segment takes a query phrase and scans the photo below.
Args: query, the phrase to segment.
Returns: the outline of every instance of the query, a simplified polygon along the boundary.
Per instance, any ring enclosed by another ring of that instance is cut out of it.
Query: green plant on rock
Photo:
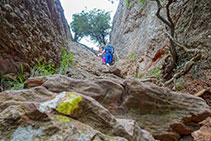
[[[73,62],[74,56],[74,54],[72,53],[68,54],[67,49],[63,47],[62,48],[62,61],[61,65],[59,69],[59,73],[61,74],[65,74],[66,69],[71,65],[74,65],[74,60]]]
[[[155,70],[154,68],[152,72],[153,76],[158,76],[161,71],[159,68],[155,68]]]
[[[129,56],[129,59],[133,61],[138,57],[133,53],[132,52]]]
[[[26,74],[25,76],[24,73],[24,69],[22,63],[20,66],[20,71],[15,74],[11,75],[13,74],[9,74],[1,75],[0,78],[0,82],[1,86],[3,89],[16,90],[20,90],[24,88],[24,83],[27,78]]]
[[[182,90],[183,88],[184,90],[184,86],[183,86],[185,82],[183,78],[181,77],[177,79],[175,79],[174,84],[175,89],[178,91]]]
[[[142,78],[143,76],[143,74],[139,74],[138,77],[138,78]]]
[[[56,73],[58,71],[55,69],[55,65],[53,64],[47,64],[49,65],[43,64],[42,65],[41,60],[39,60],[38,62],[37,60],[37,65],[33,67],[33,72],[34,74],[32,75],[37,76],[46,76],[51,75]]]

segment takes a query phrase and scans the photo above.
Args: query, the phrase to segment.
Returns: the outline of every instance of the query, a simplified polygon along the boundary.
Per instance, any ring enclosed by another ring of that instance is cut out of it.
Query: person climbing
[[[114,49],[113,46],[112,47],[109,43],[105,49],[104,48],[105,54],[105,63],[107,66],[111,66],[111,65],[113,58]]]
[[[99,58],[100,56],[103,62],[104,65],[105,63],[105,50],[104,52],[105,49],[102,45],[100,48],[99,46],[100,53],[98,54]]]

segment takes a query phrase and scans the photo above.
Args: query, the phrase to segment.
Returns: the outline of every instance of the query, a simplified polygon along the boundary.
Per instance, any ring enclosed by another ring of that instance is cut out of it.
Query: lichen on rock
[[[70,119],[68,117],[59,115],[56,115],[55,118],[57,121],[64,122],[70,122]]]
[[[67,115],[70,115],[74,110],[78,108],[78,104],[81,100],[82,102],[82,100],[81,96],[77,96],[73,94],[71,94],[70,97],[70,99],[68,99],[58,104],[58,105],[56,110],[60,113]]]
[[[39,109],[41,112],[45,112],[50,113],[52,110],[53,109],[57,110],[58,112],[66,115],[70,115],[74,110],[78,108],[78,104],[81,100],[82,102],[82,97],[80,96],[75,95],[77,94],[71,94],[67,92],[63,92],[59,94],[56,97],[49,101],[47,101],[43,103],[40,104]]]

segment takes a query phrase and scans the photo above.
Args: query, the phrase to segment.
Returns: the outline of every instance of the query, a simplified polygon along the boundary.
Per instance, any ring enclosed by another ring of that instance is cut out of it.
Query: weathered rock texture
[[[211,139],[211,133],[210,135],[211,131],[211,117],[208,118],[202,122],[201,123],[203,126],[198,130],[192,133],[192,137],[193,136],[195,141],[210,141]]]
[[[211,24],[211,19],[209,18],[211,15],[211,4],[209,0],[197,0],[193,1],[189,0],[184,0],[186,1],[179,1],[171,6],[173,20],[174,22],[176,31],[176,38],[182,43],[190,47],[199,48],[207,48],[210,52],[211,50],[211,28],[210,30]]]
[[[136,55],[138,60],[143,59],[139,64],[140,71],[144,69],[148,69],[152,63],[152,59],[155,55],[159,49],[165,46],[167,37],[164,32],[166,29],[164,24],[157,18],[155,14],[157,10],[156,2],[149,1],[145,1],[140,8],[140,4],[137,2],[130,8],[126,8],[124,4],[124,0],[120,0],[120,3],[114,18],[113,27],[111,34],[111,41],[115,48],[115,49],[119,56],[118,57],[119,59],[123,58],[132,54]],[[211,4],[209,0],[194,0],[196,1],[188,0],[183,1],[178,1],[171,6],[170,9],[172,18],[175,25],[175,36],[177,40],[186,45],[193,48],[203,48],[210,52],[211,52],[211,39],[211,19],[209,18],[211,15]],[[164,13],[160,13],[165,16]],[[168,41],[166,45],[169,45]]]
[[[61,47],[68,47],[68,42],[70,41],[71,37],[70,31],[66,20],[59,0],[44,0],[40,1],[34,0],[1,0],[0,3],[0,38],[0,74],[15,72],[20,68],[20,64],[24,64],[24,68],[28,68],[27,66],[31,66],[35,64],[39,59],[43,59],[46,64],[52,64],[59,65],[61,58]]]
[[[144,62],[151,62],[150,58],[146,56],[150,56],[153,57],[154,53],[163,45],[166,37],[165,36],[163,30],[164,32],[164,25],[157,19],[155,15],[156,11],[156,4],[153,2],[148,2],[144,3],[141,10],[140,11],[139,4],[140,3],[135,3],[135,5],[130,8],[126,8],[123,0],[120,0],[120,3],[114,18],[113,24],[113,28],[111,34],[111,41],[115,48],[116,52],[118,52],[118,58],[120,59],[132,54],[136,55],[138,57],[144,57]]]
[[[127,80],[123,83],[125,83],[128,95],[123,104],[122,103],[123,109],[128,109],[128,114],[139,123],[140,127],[151,132],[155,138],[160,140],[167,141],[176,141],[183,135],[187,135],[198,129],[199,125],[198,122],[203,120],[210,115],[210,108],[203,99],[190,95],[173,92],[165,88],[161,88],[149,83],[143,83],[137,80]]]
[[[164,141],[177,141],[181,136],[185,135],[189,135],[200,127],[198,123],[206,118],[211,115],[210,107],[206,103],[203,99],[189,95],[173,92],[165,88],[161,88],[154,85],[150,83],[142,82],[138,80],[130,79],[126,79],[124,82],[116,79],[96,78],[85,80],[75,80],[64,76],[58,75],[54,75],[49,77],[30,78],[24,85],[29,87],[36,86],[41,86],[46,88],[52,92],[57,92],[68,91],[80,93],[87,97],[91,97],[95,99],[112,113],[118,117],[123,118],[127,118],[135,120],[141,128],[146,130],[150,132],[157,139]],[[76,117],[84,123],[93,124],[97,127],[94,128],[103,127],[102,123],[107,123],[106,129],[108,128],[108,131],[103,131],[109,134],[113,129],[111,125],[115,124],[111,122],[108,123],[105,119],[106,115],[106,110],[102,106],[100,111],[92,107],[99,107],[93,105],[93,102],[90,101],[85,104],[81,103],[83,108],[84,112],[79,112]],[[130,136],[123,132],[120,133],[124,133],[127,139],[131,140]],[[111,117],[107,117],[110,121],[113,121]],[[84,97],[86,102],[89,99]],[[84,115],[80,114],[82,113],[87,113]],[[105,117],[101,117],[103,114]],[[43,83],[36,83],[41,82]]]
[[[118,80],[114,81],[106,79],[100,78],[96,78],[84,80],[80,80],[72,79],[62,75],[53,75],[53,76],[30,78],[25,82],[25,86],[27,87],[42,86],[46,87],[47,89],[54,92],[71,91],[77,92],[91,97],[95,99],[99,102],[104,105],[107,105],[107,108],[114,106],[112,105],[117,105],[121,101],[121,97],[124,93],[124,89],[122,85],[121,81]]]
[[[31,89],[26,90],[14,91],[5,91],[0,94],[0,140],[29,140],[34,139],[49,140],[81,140],[85,141],[87,140],[102,141],[100,140],[108,141],[112,140],[117,141],[152,141],[154,140],[152,136],[148,131],[142,130],[134,120],[119,119],[112,115],[110,112],[94,99],[88,96],[74,92],[75,91],[70,92],[82,97],[82,100],[79,104],[79,108],[73,114],[65,116],[56,111],[52,105],[56,104],[55,106],[67,99],[69,93],[63,92],[59,94],[50,91],[43,87],[36,87]],[[53,100],[57,97],[57,100]]]
[[[104,75],[104,72],[108,72],[108,70],[109,68],[104,65],[102,65],[102,59],[98,57],[95,53],[91,52],[90,50],[79,44],[74,42],[71,42],[70,47],[70,52],[74,54],[74,64],[72,65],[67,73],[68,77],[70,77],[76,79],[83,79],[90,78],[95,76]]]

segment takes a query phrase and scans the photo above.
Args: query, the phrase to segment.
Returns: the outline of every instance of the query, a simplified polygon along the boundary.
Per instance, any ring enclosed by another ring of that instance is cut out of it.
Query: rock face
[[[111,41],[114,46],[116,51],[119,55],[118,58],[120,59],[128,56],[132,54],[136,55],[138,60],[143,59],[143,61],[139,62],[139,66],[140,70],[146,69],[149,67],[153,60],[152,60],[160,48],[164,47],[170,43],[166,40],[167,36],[165,34],[165,25],[157,18],[155,14],[157,10],[156,2],[149,1],[145,1],[140,8],[140,3],[136,2],[131,8],[125,8],[124,0],[120,0],[120,3],[114,18],[113,24],[113,28],[111,34]],[[210,1],[206,0],[198,0],[194,1],[187,0],[183,1],[178,1],[170,6],[171,14],[172,18],[175,25],[175,36],[177,40],[186,45],[195,48],[203,48],[211,52],[210,48],[211,44],[211,37],[210,33],[211,19],[207,17],[211,17],[211,6]]]
[[[128,121],[116,120],[126,124],[137,122],[140,127],[148,131],[157,139],[164,141],[177,141],[184,135],[189,135],[200,127],[199,122],[205,119],[211,115],[210,108],[203,99],[194,96],[173,92],[165,88],[158,87],[150,83],[142,82],[138,80],[130,79],[123,81],[115,79],[96,78],[85,80],[76,80],[60,75],[56,75],[48,77],[30,78],[24,85],[29,87],[34,86],[39,86],[47,88],[49,91],[58,93],[64,91],[76,92],[82,94],[85,100],[81,103],[82,111],[79,110],[76,114],[77,119],[89,125],[95,125],[95,128],[99,128],[103,126],[102,123],[106,123],[108,131],[97,129],[109,135],[111,130],[113,134],[119,135],[123,133],[127,139],[131,140],[130,135],[123,130],[119,134],[116,130],[114,133],[111,125],[117,125],[113,123],[106,121],[105,117],[110,121],[114,121],[111,117],[106,114],[107,109],[117,117],[122,119],[126,118],[132,119],[132,121]],[[93,106],[94,102],[88,101],[88,97],[92,97],[104,106],[99,111],[93,107],[98,107],[97,105]],[[134,130],[137,130],[135,124],[125,125],[127,127],[132,126]],[[39,78],[41,83],[37,83]],[[82,113],[86,113],[84,117]],[[98,117],[102,115],[105,116]]]
[[[102,65],[102,59],[97,56],[97,55],[89,50],[83,46],[77,43],[73,42],[71,42],[70,47],[70,52],[74,54],[74,59],[75,65],[72,65],[67,74],[70,77],[76,79],[84,79],[93,77],[97,75],[98,76],[103,74],[103,72],[108,72],[108,68],[104,65]]]
[[[33,0],[14,0],[12,1],[6,0],[0,2],[0,27],[1,25],[0,34],[0,74],[10,73],[12,72],[16,73],[20,68],[20,64],[25,64],[22,66],[28,70],[28,66],[33,66],[41,58],[45,64],[52,64],[59,65],[61,58],[61,47],[68,47],[68,42],[70,41],[71,37],[70,31],[66,20],[64,16],[62,7],[59,0],[45,0],[41,1]]]
[[[210,53],[211,40],[211,35],[210,37],[211,28],[210,30],[211,24],[211,18],[207,18],[211,16],[211,5],[210,1],[206,0],[200,0],[192,1],[186,0],[188,1],[180,1],[171,6],[172,12],[172,16],[176,26],[175,28],[176,30],[176,38],[182,43],[188,46],[198,48],[207,48]]]
[[[165,42],[164,29],[164,25],[157,19],[155,15],[156,11],[156,4],[153,2],[147,2],[143,4],[142,9],[143,10],[140,10],[139,5],[136,1],[135,5],[130,8],[126,8],[124,5],[124,1],[120,0],[120,3],[114,18],[113,24],[113,28],[111,34],[111,41],[119,55],[118,56],[119,59],[123,58],[131,54],[135,54],[136,56],[140,56],[144,57],[146,63],[146,61],[151,62],[149,57],[146,56],[153,56],[157,49],[160,49],[156,47],[161,47],[164,43]]]

